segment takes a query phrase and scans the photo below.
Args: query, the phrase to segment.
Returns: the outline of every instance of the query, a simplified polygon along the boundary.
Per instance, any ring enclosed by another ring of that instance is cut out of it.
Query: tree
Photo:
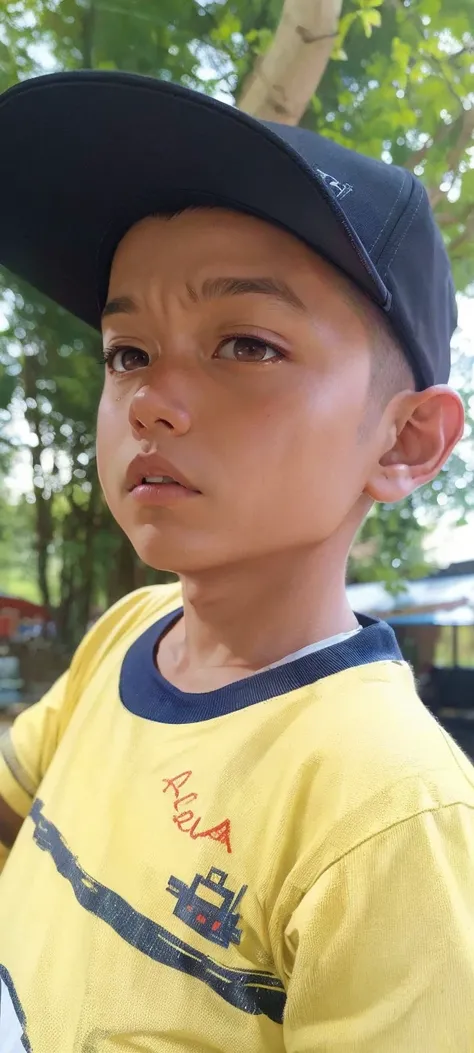
[[[35,533],[33,517],[33,506],[24,498],[17,503],[12,514],[12,506],[3,494],[0,497],[0,571],[1,591],[11,595],[19,593],[32,602],[41,600],[36,580],[34,542]]]
[[[471,89],[474,39],[470,28],[472,0],[458,0],[455,12],[449,0],[357,0],[322,2],[311,0],[232,0],[204,3],[197,0],[133,0],[5,0],[0,17],[0,88],[48,69],[125,69],[175,81],[233,101],[258,115],[302,123],[346,145],[411,168],[425,180],[451,254],[458,289],[463,292],[473,280],[474,251],[470,235],[474,210],[474,171],[472,164],[473,100]],[[59,607],[61,635],[72,642],[79,637],[95,605],[110,601],[149,578],[106,510],[98,488],[94,458],[95,409],[101,384],[98,336],[6,272],[0,277],[9,325],[0,336],[0,414],[0,458],[12,463],[18,442],[11,434],[11,417],[23,413],[31,430],[28,449],[34,475],[29,509],[34,516],[39,594],[43,602]],[[438,514],[440,496],[462,515],[472,504],[472,473],[458,454],[443,474],[443,490],[438,481],[401,509],[380,508],[369,520],[360,538],[356,576],[392,579],[419,567],[424,524],[412,512],[429,520],[430,509]],[[284,96],[284,112],[276,110]]]
[[[239,108],[259,118],[290,124],[298,124],[305,112],[309,102],[317,88],[331,56],[338,31],[342,0],[285,0],[278,26],[270,46],[266,52],[258,57],[239,97]]]

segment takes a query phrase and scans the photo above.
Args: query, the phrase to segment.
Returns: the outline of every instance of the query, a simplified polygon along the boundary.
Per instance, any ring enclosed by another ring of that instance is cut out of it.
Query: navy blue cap
[[[423,185],[407,170],[362,156],[308,130],[260,121],[209,97],[166,82],[126,73],[78,71],[25,80],[0,96],[0,262],[87,323],[99,329],[112,255],[119,239],[135,221],[150,213],[197,204],[220,205],[260,217],[292,233],[345,274],[384,312],[412,367],[419,389],[449,380],[450,343],[457,319],[453,282],[448,258]]]

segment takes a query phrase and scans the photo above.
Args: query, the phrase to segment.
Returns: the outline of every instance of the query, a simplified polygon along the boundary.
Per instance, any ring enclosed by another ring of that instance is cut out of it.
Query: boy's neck
[[[285,557],[281,553],[257,564],[241,565],[182,579],[184,616],[164,638],[159,648],[158,663],[162,675],[182,691],[201,692],[214,690],[248,676],[303,647],[356,628],[358,623],[350,607],[345,590],[345,562],[321,559],[321,553],[311,550]]]

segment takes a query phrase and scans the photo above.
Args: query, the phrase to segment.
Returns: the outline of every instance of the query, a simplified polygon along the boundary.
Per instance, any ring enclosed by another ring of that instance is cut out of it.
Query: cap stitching
[[[372,284],[376,300],[384,310],[389,310],[391,297],[380,274],[374,264],[365,245],[335,196],[331,193],[308,161],[291,144],[279,139],[279,135],[261,123],[258,128],[255,121],[246,114],[205,95],[199,99],[190,97],[189,90],[181,86],[162,82],[136,74],[114,72],[115,87],[129,88],[132,80],[136,82],[137,90],[148,93],[155,92],[162,83],[170,97],[185,99],[191,110],[207,106],[212,109],[227,121],[233,121],[245,127],[253,137],[257,135],[271,144],[276,152],[286,157],[312,187],[317,186],[320,196],[344,232],[348,242]],[[77,72],[70,71],[66,74],[62,73],[48,74],[34,80],[22,82],[7,90],[0,99],[0,108],[11,100],[11,95],[20,91],[31,94],[52,88],[60,82],[65,83],[67,77],[69,83],[77,84],[78,77]],[[103,71],[87,71],[89,83],[99,81],[104,82]],[[382,289],[381,285],[386,302],[382,303]]]
[[[343,229],[356,255],[375,285],[374,276],[371,272],[372,261],[357,231],[333,194],[329,192],[324,182],[314,171],[310,163],[292,145],[280,140],[277,134],[273,132],[262,123],[257,128],[250,116],[205,94],[199,100],[186,94],[190,89],[168,82],[161,82],[139,74],[114,71],[117,86],[128,88],[132,79],[136,82],[138,91],[155,92],[158,85],[165,83],[166,91],[175,98],[187,97],[187,103],[194,109],[207,105],[226,119],[236,121],[254,135],[261,136],[296,166],[311,186],[315,181],[323,199]],[[32,93],[51,88],[66,76],[62,72],[49,74],[14,85],[4,93],[0,99],[0,107],[10,101],[10,95],[14,93]],[[87,71],[89,82],[98,80],[102,81],[101,71]],[[68,71],[70,83],[77,83],[77,71]]]
[[[381,237],[394,211],[403,191],[405,182],[405,177],[400,187],[396,198],[376,239],[369,247],[369,252],[372,253]]]
[[[406,237],[415,218],[420,208],[422,201],[422,194],[420,194],[420,198],[418,203],[404,232],[400,239],[396,245],[393,252],[384,269],[385,276],[387,275],[389,270],[398,251],[402,243]]]

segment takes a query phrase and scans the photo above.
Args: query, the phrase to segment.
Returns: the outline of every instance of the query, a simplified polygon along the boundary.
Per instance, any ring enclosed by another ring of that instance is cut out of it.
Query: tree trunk
[[[84,9],[83,20],[82,59],[82,67],[85,69],[93,69],[93,50],[95,23],[95,5],[94,0],[90,0],[89,5]]]
[[[65,552],[63,547],[60,588],[61,592],[60,602],[56,616],[56,626],[58,638],[61,643],[67,644],[69,641],[72,603],[73,597],[73,577],[72,568]]]
[[[78,598],[78,619],[83,633],[85,632],[91,616],[94,590],[94,537],[97,525],[97,515],[100,495],[98,479],[94,477],[88,505],[84,511],[83,528],[84,556],[81,571],[81,583]]]
[[[82,581],[82,561],[78,556],[77,545],[80,533],[80,524],[77,514],[77,510],[71,506],[69,512],[64,518],[61,525],[61,560],[60,593],[56,622],[58,637],[61,642],[71,649],[75,640],[75,609],[78,590],[78,578]]]
[[[136,581],[137,565],[138,559],[128,538],[120,531],[119,543],[113,554],[113,564],[111,568],[108,585],[108,606],[110,606],[121,598],[135,589],[136,585]]]
[[[35,502],[37,564],[38,582],[42,603],[49,611],[51,607],[51,601],[48,577],[49,559],[49,547],[53,539],[53,527],[50,502],[45,495],[44,489],[39,483],[44,481],[41,463],[41,456],[43,449],[41,438],[41,425],[42,419],[37,400],[38,393],[36,384],[38,376],[38,362],[36,356],[25,356],[23,363],[23,382],[24,394],[27,405],[25,412],[25,417],[29,426],[38,439],[37,445],[31,448]]]
[[[473,146],[474,138],[474,105],[468,110],[463,111],[457,122],[457,135],[453,144],[447,155],[446,162],[446,172],[452,173],[451,185],[453,185],[458,174],[459,170],[459,166],[462,160],[468,161],[466,154],[467,150]],[[438,186],[428,188],[428,194],[432,208],[434,209],[442,199],[446,197],[446,193]]]
[[[238,104],[240,109],[259,118],[297,126],[301,119],[313,94],[318,86],[330,57],[337,34],[342,0],[285,0],[281,18],[273,41],[269,49],[258,61],[243,88]]]
[[[49,612],[51,608],[51,600],[48,577],[49,561],[49,546],[52,540],[53,533],[50,508],[49,504],[45,499],[42,492],[39,488],[35,488],[35,502],[36,516],[38,583],[43,604]]]

